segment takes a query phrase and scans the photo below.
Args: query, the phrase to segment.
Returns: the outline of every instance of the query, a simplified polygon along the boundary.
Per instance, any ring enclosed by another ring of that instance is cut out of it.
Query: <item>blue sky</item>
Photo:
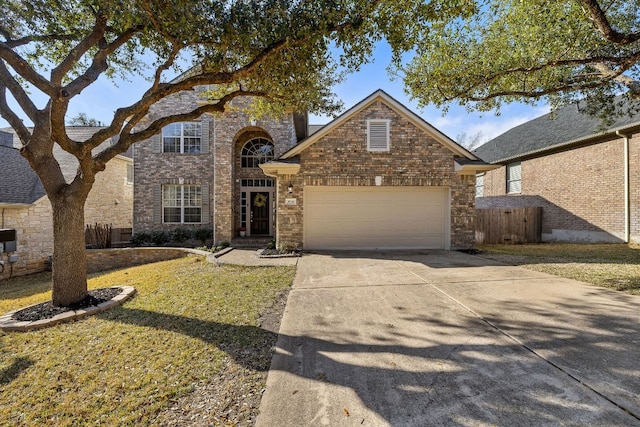
[[[498,117],[493,112],[483,113],[469,113],[461,106],[451,106],[446,115],[434,107],[419,109],[416,102],[412,101],[405,93],[401,79],[392,80],[386,69],[391,59],[390,51],[386,43],[379,43],[374,53],[374,61],[363,66],[359,72],[349,75],[344,82],[335,87],[334,91],[343,102],[346,110],[378,89],[382,89],[422,117],[428,122],[454,140],[464,132],[469,136],[473,136],[481,132],[482,141],[486,141],[518,125],[548,112],[548,107],[544,105],[535,107],[519,104],[504,105]],[[116,87],[112,81],[105,78],[101,78],[71,102],[68,117],[74,117],[80,112],[86,113],[88,117],[93,118],[105,123],[110,121],[115,109],[136,102],[147,87],[147,82],[141,79],[136,79],[130,82],[120,82]],[[311,115],[309,122],[313,124],[323,124],[330,121],[331,117]],[[38,106],[44,105],[45,99],[34,94]],[[8,126],[7,122],[0,117],[0,127]]]

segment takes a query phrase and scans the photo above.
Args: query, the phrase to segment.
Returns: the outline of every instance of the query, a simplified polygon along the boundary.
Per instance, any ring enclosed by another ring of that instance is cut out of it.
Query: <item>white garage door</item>
[[[448,204],[448,188],[435,187],[342,187],[306,186],[304,194],[304,248],[309,249],[349,249],[426,248],[449,249],[447,229],[449,209]]]

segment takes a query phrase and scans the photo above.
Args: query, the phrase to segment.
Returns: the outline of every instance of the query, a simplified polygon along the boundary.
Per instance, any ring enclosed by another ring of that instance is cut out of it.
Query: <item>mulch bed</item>
[[[98,305],[102,303],[110,300],[122,292],[122,288],[103,288],[89,291],[87,296],[79,302],[66,307],[56,307],[49,301],[31,306],[20,310],[13,314],[12,319],[19,321],[34,321],[51,318],[57,315],[70,311],[79,310]]]

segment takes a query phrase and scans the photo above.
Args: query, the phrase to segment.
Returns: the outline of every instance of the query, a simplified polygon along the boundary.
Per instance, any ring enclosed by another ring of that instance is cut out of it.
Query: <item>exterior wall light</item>
[[[287,188],[289,194],[290,192],[290,195],[293,191],[293,187],[291,183],[290,182]]]

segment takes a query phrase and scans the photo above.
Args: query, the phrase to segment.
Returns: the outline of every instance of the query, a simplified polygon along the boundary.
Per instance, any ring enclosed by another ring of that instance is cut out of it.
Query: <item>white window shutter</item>
[[[368,147],[367,147],[369,151],[389,151],[389,120],[369,120],[368,123]]]
[[[521,193],[522,188],[522,184],[521,163],[514,163],[507,165],[507,193]]]
[[[208,154],[210,145],[210,124],[209,120],[205,116],[201,123],[201,147],[200,154]]]

